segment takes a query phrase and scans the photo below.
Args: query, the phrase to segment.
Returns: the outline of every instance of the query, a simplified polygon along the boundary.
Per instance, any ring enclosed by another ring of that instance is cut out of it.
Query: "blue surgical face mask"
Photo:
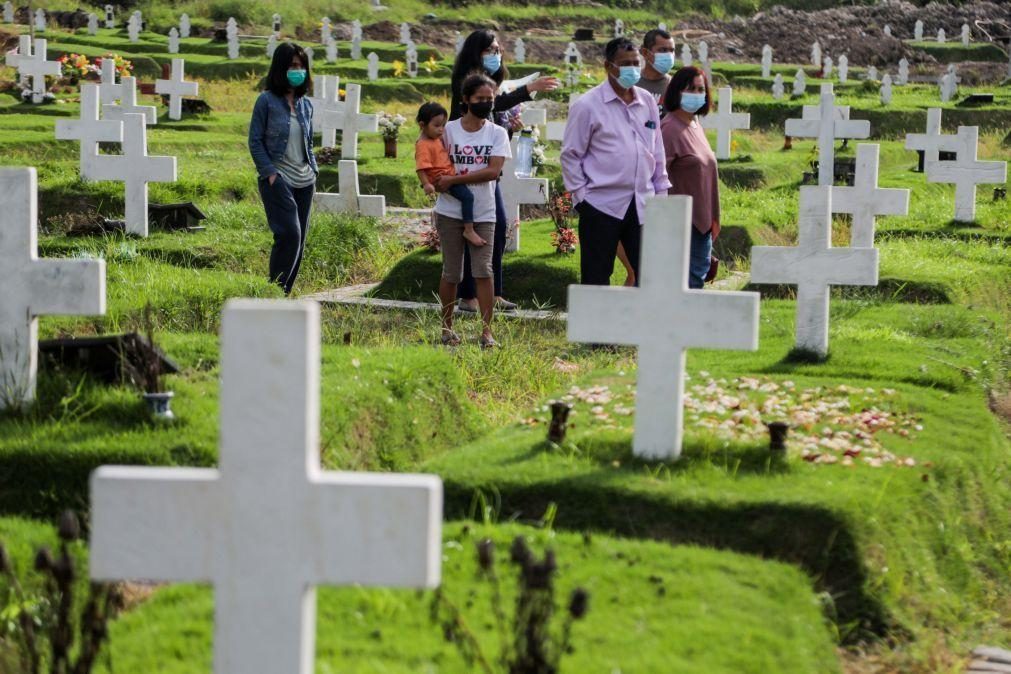
[[[703,93],[697,93],[681,92],[680,105],[682,110],[691,114],[694,114],[704,106],[706,102],[706,95]]]
[[[620,86],[625,89],[629,89],[639,82],[641,75],[641,69],[637,66],[620,66],[617,81]]]
[[[286,72],[287,82],[293,87],[298,87],[305,83],[307,75],[307,71],[303,69],[291,69]]]
[[[654,58],[652,66],[656,71],[662,74],[666,74],[673,68],[674,62],[674,55],[671,53],[666,52],[654,54]]]
[[[487,54],[482,57],[482,63],[483,67],[489,74],[493,74],[499,71],[502,63],[502,59],[500,54]]]

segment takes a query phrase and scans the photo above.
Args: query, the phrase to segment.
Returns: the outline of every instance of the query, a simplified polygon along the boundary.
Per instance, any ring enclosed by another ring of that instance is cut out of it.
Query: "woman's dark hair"
[[[265,82],[265,88],[278,96],[284,96],[290,89],[296,98],[304,96],[312,87],[312,83],[309,60],[303,48],[294,42],[285,42],[278,45],[274,52],[271,63]],[[293,87],[289,84],[286,74],[295,56],[299,57],[306,72],[305,82],[297,87]]]
[[[416,118],[417,123],[428,124],[435,118],[439,116],[446,116],[448,119],[448,112],[439,102],[426,102],[420,106]]]
[[[497,88],[497,83],[490,77],[484,74],[472,74],[463,81],[461,88],[461,98],[468,98],[473,95],[476,91],[485,86],[490,87],[494,93]]]
[[[686,66],[678,70],[672,77],[667,87],[662,106],[668,111],[672,112],[680,108],[681,93],[689,87],[696,77],[701,76],[705,84],[705,104],[698,110],[696,114],[705,116],[711,109],[712,105],[711,88],[704,71],[694,66]]]
[[[465,40],[455,60],[452,75],[452,82],[459,86],[468,76],[474,73],[484,73],[483,66],[482,53],[490,47],[496,38],[496,34],[490,30],[479,29],[472,32]],[[504,62],[498,71],[490,75],[495,84],[496,89],[509,74]]]

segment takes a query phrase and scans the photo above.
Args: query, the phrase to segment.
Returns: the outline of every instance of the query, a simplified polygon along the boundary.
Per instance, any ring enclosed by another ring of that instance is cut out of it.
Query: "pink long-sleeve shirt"
[[[633,87],[635,99],[628,105],[617,95],[609,81],[605,81],[578,99],[571,107],[563,139],[561,160],[564,183],[571,196],[574,205],[586,200],[599,211],[618,219],[624,219],[630,204],[634,198],[640,224],[645,221],[645,202],[648,197],[666,192],[672,186],[667,176],[664,146],[661,135],[658,109],[651,95],[644,90]]]

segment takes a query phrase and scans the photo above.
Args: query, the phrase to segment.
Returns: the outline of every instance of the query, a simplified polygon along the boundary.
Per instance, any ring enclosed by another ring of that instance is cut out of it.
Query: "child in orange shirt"
[[[421,105],[416,118],[421,132],[415,147],[416,171],[426,194],[431,195],[435,194],[434,182],[440,177],[446,175],[451,176],[456,174],[454,166],[447,150],[442,141],[448,114],[444,107],[436,102],[429,102]],[[484,246],[487,242],[475,232],[473,224],[474,196],[466,185],[458,184],[450,187],[447,192],[461,203],[461,218],[464,224],[464,238],[475,246]]]

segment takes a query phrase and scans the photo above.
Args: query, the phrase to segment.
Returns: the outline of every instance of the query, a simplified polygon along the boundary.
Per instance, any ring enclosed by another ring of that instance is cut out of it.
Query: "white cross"
[[[565,129],[567,124],[567,120],[561,120],[559,121],[548,121],[546,127],[546,140],[563,142]],[[569,97],[569,108],[574,103],[581,98],[583,94],[572,92]]]
[[[360,35],[352,38],[350,49],[350,55],[352,60],[360,60],[362,57],[361,41],[362,39]]]
[[[924,150],[924,169],[928,163],[938,161],[940,148],[947,143],[941,132],[942,109],[938,108],[930,108],[927,112],[927,119],[926,134],[907,134],[905,148],[909,150]]]
[[[689,348],[757,350],[758,344],[759,294],[750,292],[718,292],[687,289],[687,277],[691,232],[691,197],[662,195],[648,199],[646,207],[646,223],[643,228],[639,288],[570,285],[568,297],[568,337],[570,341],[632,345],[638,347],[638,374],[633,452],[636,456],[649,459],[678,458],[682,449],[685,351]]]
[[[875,144],[858,144],[856,154],[856,164],[854,185],[834,187],[832,195],[832,213],[852,214],[850,247],[857,248],[872,248],[874,244],[875,228],[875,218],[879,215],[908,215],[910,189],[887,189],[878,187],[879,162],[880,145]]]
[[[47,39],[37,38],[34,43],[34,54],[27,56],[22,55],[17,60],[17,66],[20,74],[31,79],[32,85],[32,103],[41,103],[47,90],[45,79],[46,75],[57,77],[62,73],[62,64],[57,61],[47,61]]]
[[[357,214],[370,217],[385,217],[385,195],[362,195],[360,191],[357,162],[352,160],[340,160],[338,164],[339,176],[339,193],[327,193],[317,192],[314,196],[314,205],[320,212]]]
[[[22,59],[32,57],[32,39],[30,34],[23,34],[18,36],[19,45],[17,49],[7,52],[5,56],[5,62],[6,66],[18,69]],[[23,74],[19,74],[19,80],[22,85],[26,86],[30,83],[27,75]]]
[[[34,399],[37,365],[37,315],[93,315],[105,313],[105,264],[103,260],[81,260],[39,259],[37,253],[37,177],[35,168],[0,168],[0,287],[4,288],[0,296],[0,409],[22,403],[29,403]]]
[[[80,172],[82,179],[88,180],[92,178],[99,153],[98,142],[123,142],[123,122],[118,120],[99,120],[99,109],[100,85],[95,83],[84,83],[81,88],[80,118],[76,120],[60,119],[56,121],[55,134],[58,140],[80,140]]]
[[[798,245],[794,247],[778,247],[756,246],[751,250],[751,277],[753,283],[783,283],[797,286],[796,347],[824,356],[828,352],[829,294],[831,285],[878,285],[878,250],[873,248],[835,248],[831,247],[832,199],[833,186],[801,186],[798,231]]]
[[[840,56],[838,60],[838,75],[839,81],[845,83],[848,79],[848,58],[845,54]]]
[[[199,87],[198,82],[184,81],[184,72],[185,62],[183,58],[172,59],[170,80],[157,79],[155,83],[155,92],[161,95],[169,95],[170,99],[169,108],[169,118],[175,120],[181,119],[182,96],[197,96]]]
[[[762,51],[761,67],[762,69],[762,77],[767,78],[771,76],[771,72],[773,56],[773,51],[770,45],[764,44]]]
[[[718,112],[714,115],[712,114],[701,117],[703,129],[717,129],[717,143],[716,158],[725,160],[730,158],[732,129],[750,129],[750,113],[732,113],[732,88],[728,87],[719,88]]]
[[[952,161],[935,161],[925,164],[927,181],[933,183],[954,183],[956,187],[955,194],[955,220],[961,222],[971,222],[975,220],[976,184],[1003,184],[1007,179],[1007,163],[999,161],[978,161],[978,127],[959,126],[956,136],[946,136],[947,144],[940,149],[956,152],[956,159]]]
[[[565,64],[571,68],[581,69],[583,64],[582,56],[578,48],[574,42],[569,42],[564,53]]]
[[[837,118],[834,93],[824,85],[821,92],[821,102],[818,119],[788,119],[786,123],[785,134],[795,138],[817,138],[819,153],[819,185],[832,185],[834,181],[834,141],[838,138],[864,139],[870,136],[870,122],[865,120],[841,120]]]
[[[802,69],[798,69],[794,77],[792,90],[793,96],[803,96],[806,92],[806,77],[804,72]]]
[[[148,156],[147,151],[146,128],[143,115],[126,112],[123,116],[123,155],[100,155],[95,159],[93,177],[99,180],[121,181],[125,183],[125,223],[127,232],[144,237],[148,236],[148,182],[171,182],[176,180],[176,158],[168,156]]]
[[[103,105],[103,119],[122,120],[126,114],[140,114],[144,119],[146,124],[157,124],[157,108],[153,106],[138,105],[137,99],[136,78],[131,76],[121,77],[121,84],[122,90],[119,104],[109,104]]]
[[[114,8],[112,4],[107,4],[104,6],[105,16],[105,29],[111,29],[115,27],[115,19]]]
[[[121,99],[123,95],[124,87],[122,80],[118,85],[116,82],[116,72],[115,61],[111,56],[103,59],[101,65],[100,88],[100,101],[103,105],[107,104],[111,104]]]
[[[88,13],[87,33],[92,36],[97,35],[98,29],[98,17],[93,13]]]
[[[379,74],[379,56],[374,52],[370,52],[367,57],[367,76],[370,82],[378,80]]]
[[[179,25],[179,33],[180,37],[185,39],[190,37],[191,25],[190,19],[188,14],[184,13],[180,16]]]
[[[177,54],[179,51],[179,33],[177,28],[173,26],[168,33],[168,42],[167,51],[171,54]]]
[[[344,104],[339,100],[340,77],[323,75],[314,80],[314,95],[318,86],[318,96],[311,96],[309,101],[313,104],[312,125],[314,130],[322,133],[322,147],[336,147],[336,131],[338,127],[332,126],[334,121],[333,116],[324,118],[324,111],[339,111]]]
[[[332,110],[327,110],[323,112],[322,124],[327,127],[341,130],[341,159],[356,159],[358,155],[358,133],[363,132],[378,132],[378,116],[374,114],[364,114],[360,112],[361,90],[360,85],[351,83],[346,86],[344,104]]]
[[[437,476],[324,471],[320,464],[320,322],[318,305],[308,301],[230,300],[223,311],[221,356],[220,455],[218,468],[102,466],[91,477],[92,522],[90,572],[94,580],[132,579],[212,583],[215,597],[214,670],[216,674],[311,674],[314,670],[317,584],[431,588],[440,583],[442,484]]]
[[[506,252],[514,252],[519,250],[520,240],[519,225],[521,204],[547,204],[548,196],[549,180],[541,178],[518,177],[515,172],[515,163],[519,137],[514,137],[511,142],[511,156],[505,160],[499,184],[501,190],[506,218],[507,232]]]
[[[522,110],[521,117],[525,126],[544,127],[547,123],[547,110],[544,108],[537,108],[524,106]]]

